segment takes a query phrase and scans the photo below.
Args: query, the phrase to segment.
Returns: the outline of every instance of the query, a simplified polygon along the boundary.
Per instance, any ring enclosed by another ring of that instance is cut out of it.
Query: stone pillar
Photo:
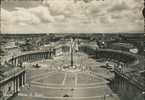
[[[17,83],[16,76],[14,80],[15,84],[15,94],[17,91]]]
[[[37,60],[41,59],[40,58],[40,55],[42,54],[37,54]]]
[[[41,57],[41,53],[38,55],[38,59],[43,59]]]
[[[49,53],[48,52],[44,53],[45,55],[45,59],[48,59],[49,57]]]
[[[26,81],[26,72],[24,72],[23,75],[23,85],[25,85]]]
[[[28,57],[29,56],[25,55],[26,63],[28,61]]]
[[[42,55],[44,54],[42,52],[40,55],[41,60],[42,59],[43,59]]]
[[[24,54],[23,58],[23,62],[26,61],[26,56]]]
[[[42,54],[43,59],[45,59],[45,53]]]
[[[52,55],[52,53],[53,52],[49,51],[47,53],[47,59],[53,58],[51,57]]]
[[[21,87],[20,86],[21,82],[20,84],[21,80],[20,79],[21,75],[19,75],[18,78],[18,90],[19,92]]]
[[[18,77],[19,81],[19,88],[23,87],[22,86],[22,75],[21,73]]]
[[[31,62],[33,59],[33,54],[31,54]]]
[[[27,55],[27,61],[30,61],[30,55]]]
[[[31,54],[31,60],[33,60],[33,54]]]
[[[13,91],[15,94],[15,80],[13,78]]]
[[[17,80],[18,92],[20,91],[20,86],[19,88],[20,83],[18,82],[20,82],[19,77],[18,75]]]
[[[25,60],[27,63],[28,59],[28,56],[26,54],[25,56]]]
[[[45,58],[45,54],[43,52],[42,57],[44,60]]]
[[[19,59],[15,58],[15,63],[16,67],[18,64],[18,60]]]
[[[34,60],[38,57],[37,56],[36,54],[33,54],[33,58]]]
[[[43,59],[41,58],[41,54],[42,53],[38,54],[38,59]]]
[[[39,53],[34,55],[36,55],[36,60],[40,59],[39,58]]]
[[[37,60],[37,54],[34,54],[33,57],[34,61]]]
[[[22,61],[22,57],[19,58],[19,63],[23,62]]]
[[[29,61],[31,61],[31,55],[26,55],[29,56]]]
[[[36,57],[35,58],[35,54],[33,54],[33,61],[34,61]]]
[[[43,54],[41,54],[41,58],[44,59]]]
[[[34,54],[35,61],[36,60],[39,58],[39,53],[38,53]]]
[[[45,53],[42,53],[43,57],[44,60],[45,58]]]
[[[15,58],[13,58],[13,65],[15,65]]]
[[[32,59],[32,55],[31,54],[29,55],[30,59],[29,58],[30,62]]]
[[[23,58],[23,62],[27,61],[26,60],[26,55],[24,55]]]
[[[13,65],[14,63],[14,57],[12,57],[11,62]]]
[[[121,90],[123,87],[123,80],[120,76],[121,84]]]
[[[24,62],[24,56],[21,56],[21,62]]]
[[[48,56],[46,52],[43,52],[44,56],[45,54],[45,59],[49,59],[48,58],[47,56]]]
[[[124,89],[124,79],[122,77],[122,89]]]
[[[37,58],[35,56],[37,55],[33,54],[33,61]]]
[[[25,61],[24,60],[24,56],[22,54],[21,58],[21,62]]]
[[[50,59],[51,57],[51,52],[49,50],[47,53],[46,51],[47,57],[47,59]]]
[[[14,58],[14,65],[16,65],[16,58]]]
[[[121,89],[122,81],[121,77],[119,75],[118,83],[119,81],[119,89]]]
[[[43,59],[43,52],[40,56],[41,59]]]
[[[25,55],[25,61],[27,61],[27,55]]]
[[[20,61],[18,56],[17,59],[17,63],[21,62]]]
[[[6,90],[6,83],[5,86],[3,88],[3,95],[6,96],[7,95]]]
[[[16,92],[18,92],[18,80],[16,76]]]
[[[114,83],[116,83],[115,88],[118,88],[118,78],[116,73],[116,80],[115,78],[116,82]]]
[[[42,58],[45,59],[46,59],[46,54],[44,53],[42,53]]]
[[[23,83],[23,72],[20,77],[22,77],[20,79],[22,80],[20,81],[21,83],[22,88],[24,86]]]

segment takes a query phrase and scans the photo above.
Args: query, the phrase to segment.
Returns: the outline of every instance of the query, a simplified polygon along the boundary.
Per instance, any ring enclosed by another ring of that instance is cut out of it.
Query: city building
[[[26,81],[26,75],[25,68],[24,68],[20,66],[18,67],[17,65],[17,67],[13,65],[6,62],[5,63],[4,65],[0,65],[0,100],[7,100],[11,97],[18,93],[23,86],[25,85]]]
[[[32,98],[32,100],[42,100],[47,98],[48,100],[57,99],[63,98],[64,100],[68,98],[74,98],[77,100],[80,98],[87,100],[92,100],[99,98],[106,100],[144,100],[145,94],[145,60],[145,56],[141,53],[144,44],[144,40],[136,41],[141,38],[136,38],[132,36],[126,37],[124,39],[123,35],[117,35],[112,38],[111,35],[85,35],[84,34],[79,36],[71,35],[66,37],[62,35],[50,35],[55,38],[48,41],[44,45],[40,38],[39,42],[42,44],[36,47],[39,49],[34,49],[30,51],[24,51],[19,54],[19,53],[12,53],[16,50],[10,49],[7,50],[15,55],[14,56],[6,57],[5,62],[0,68],[0,96],[2,100],[6,100],[16,94],[19,94],[12,99],[13,100],[17,99],[15,100],[21,100],[21,98],[28,99]],[[28,87],[23,87],[26,83],[26,79],[29,77]],[[105,87],[99,87],[98,83],[99,84],[102,80],[106,83],[100,84]],[[35,44],[36,37],[29,40]],[[97,36],[101,37],[101,41],[99,41]],[[22,67],[25,63],[26,67]],[[54,39],[57,37],[58,39]],[[57,92],[57,94],[53,93]]]

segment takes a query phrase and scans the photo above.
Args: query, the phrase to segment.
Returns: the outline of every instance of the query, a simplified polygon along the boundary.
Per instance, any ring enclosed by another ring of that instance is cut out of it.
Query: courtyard
[[[28,75],[27,82],[27,86],[21,89],[21,90],[18,94],[18,96],[16,96],[11,100],[119,100],[119,98],[110,88],[108,84],[109,83],[108,79],[110,79],[115,76],[114,75],[106,69],[101,67],[105,63],[96,62],[96,60],[90,57],[86,54],[81,52],[74,53],[74,61],[75,69],[69,68],[66,70],[64,70],[64,66],[69,66],[70,64],[70,55],[68,52],[56,57],[52,59],[42,60],[24,64],[27,65],[27,77]],[[40,68],[36,68],[33,66],[37,64],[41,67]]]

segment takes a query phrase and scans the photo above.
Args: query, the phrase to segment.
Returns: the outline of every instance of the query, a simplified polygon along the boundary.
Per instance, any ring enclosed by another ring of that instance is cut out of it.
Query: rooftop
[[[19,72],[21,69],[20,67],[16,67],[6,62],[5,64],[1,65],[0,66],[0,81],[6,78],[11,76],[15,73]]]
[[[6,50],[7,49],[16,48],[17,47],[14,41],[12,41],[7,43],[3,46]]]
[[[144,57],[142,57],[138,56],[139,63],[129,67],[130,71],[126,73],[127,76],[132,80],[133,80],[139,85],[143,87],[144,87],[143,90],[145,90],[145,76],[141,73],[141,71],[145,71],[145,61]]]

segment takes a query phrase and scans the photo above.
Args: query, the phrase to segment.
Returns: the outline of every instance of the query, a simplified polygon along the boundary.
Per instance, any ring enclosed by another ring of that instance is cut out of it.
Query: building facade
[[[11,97],[18,93],[22,87],[26,84],[26,75],[25,68],[22,68],[21,66],[21,68],[14,66],[10,64],[6,64],[2,66],[1,64],[0,71],[1,71],[0,78],[0,100],[7,100]]]

